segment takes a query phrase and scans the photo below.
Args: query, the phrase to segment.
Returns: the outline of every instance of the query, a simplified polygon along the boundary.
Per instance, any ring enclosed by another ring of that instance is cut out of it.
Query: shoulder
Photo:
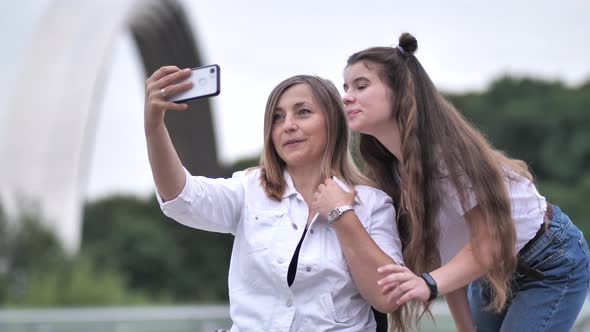
[[[391,204],[393,203],[391,198],[388,194],[381,190],[377,188],[371,186],[363,185],[355,185],[354,187],[357,192],[358,197],[360,198],[363,204],[369,206],[373,206],[377,204],[387,204],[387,203]]]
[[[244,170],[238,171],[233,173],[232,179],[238,181],[242,186],[245,192],[251,194],[259,191],[263,191],[260,180],[261,172],[261,167],[253,167]]]
[[[243,182],[248,182],[257,181],[260,177],[261,172],[261,168],[259,167],[254,167],[243,170],[234,172],[232,175],[232,178],[237,179]]]
[[[274,202],[269,198],[264,189],[262,185],[260,180],[262,168],[260,167],[254,167],[233,173],[233,178],[237,178],[241,183],[244,189],[246,200],[247,205],[252,206],[258,206],[268,208],[270,205],[274,205]]]

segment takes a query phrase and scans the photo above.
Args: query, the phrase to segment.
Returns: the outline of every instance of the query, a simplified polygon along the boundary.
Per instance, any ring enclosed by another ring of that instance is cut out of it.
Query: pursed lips
[[[357,114],[361,112],[361,110],[357,109],[347,109],[346,112],[346,116],[349,117],[353,115]]]

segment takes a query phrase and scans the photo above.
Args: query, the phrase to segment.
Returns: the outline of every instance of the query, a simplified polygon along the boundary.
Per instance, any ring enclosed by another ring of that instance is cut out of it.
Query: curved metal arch
[[[122,28],[130,30],[138,46],[147,76],[166,63],[190,68],[202,64],[191,27],[180,2],[176,0],[103,0],[99,1],[55,0],[48,8],[40,22],[14,88],[9,111],[0,127],[0,154],[4,159],[0,164],[0,192],[3,205],[8,212],[16,213],[20,200],[34,202],[40,216],[56,233],[69,253],[75,252],[79,246],[84,187],[86,183],[93,140],[96,131],[97,99],[104,85],[104,70],[110,63],[115,38]],[[168,113],[165,121],[181,159],[189,171],[210,176],[220,175],[209,101],[200,100],[190,106],[199,108],[196,112],[183,112],[182,118]]]

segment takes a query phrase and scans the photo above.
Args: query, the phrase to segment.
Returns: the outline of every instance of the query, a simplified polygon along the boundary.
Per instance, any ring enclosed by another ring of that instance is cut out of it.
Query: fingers
[[[402,305],[407,302],[411,300],[422,300],[419,295],[418,291],[414,289],[408,291],[396,301],[397,306],[398,305]]]
[[[377,282],[381,289],[382,294],[387,296],[387,302],[402,305],[411,300],[427,301],[430,295],[430,290],[422,278],[416,275],[406,267],[400,265],[390,264],[380,267],[378,270],[379,273],[386,273],[388,274]]]
[[[379,267],[377,271],[380,273],[392,273],[401,272],[410,271],[408,268],[402,265],[396,264],[389,264],[387,265],[386,265]]]
[[[182,111],[187,109],[188,105],[184,103],[177,103],[160,100],[156,101],[154,101],[153,105],[157,107],[158,109],[169,110],[177,110]]]
[[[168,97],[189,89],[193,86],[193,85],[192,81],[187,81],[185,82],[181,82],[176,84],[170,85],[158,90],[154,89],[149,93],[154,94],[156,94],[156,96],[151,96],[162,99],[167,99]]]
[[[180,70],[178,67],[174,66],[165,66],[161,67],[157,70],[149,77],[147,81],[151,82],[155,82],[167,75],[176,72]]]
[[[177,66],[164,66],[157,70],[151,77],[146,80],[146,98],[151,99],[165,99],[166,97],[188,89],[192,86],[192,82],[175,83],[181,81],[190,76],[191,70],[187,69],[180,70]]]
[[[388,285],[395,284],[401,284],[411,280],[415,278],[416,276],[412,273],[408,271],[404,272],[392,273],[379,280],[378,280],[377,284],[380,286],[384,287]]]
[[[187,69],[180,70],[170,73],[154,82],[154,86],[156,89],[160,89],[166,87],[173,84],[174,83],[184,79],[190,76],[191,72],[191,70],[187,68]]]

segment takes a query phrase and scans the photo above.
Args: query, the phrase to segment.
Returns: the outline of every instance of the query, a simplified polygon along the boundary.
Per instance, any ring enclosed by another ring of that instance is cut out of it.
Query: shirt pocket
[[[358,322],[362,310],[366,305],[364,301],[358,305],[354,313],[350,311],[350,307],[351,303],[345,303],[345,305],[340,304],[340,306],[335,305],[333,296],[331,292],[327,292],[320,295],[319,299],[322,306],[325,312],[327,319],[333,322],[333,327],[342,329],[345,328],[350,328]]]
[[[244,233],[243,239],[246,251],[250,253],[268,249],[273,240],[274,239],[277,227],[285,213],[285,211],[267,210],[248,207],[246,210],[246,214],[244,220]]]

